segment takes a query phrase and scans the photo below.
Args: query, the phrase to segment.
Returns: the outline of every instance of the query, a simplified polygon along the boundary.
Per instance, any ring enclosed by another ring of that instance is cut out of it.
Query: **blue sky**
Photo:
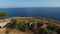
[[[18,7],[60,7],[60,0],[0,0],[0,8],[5,8]]]

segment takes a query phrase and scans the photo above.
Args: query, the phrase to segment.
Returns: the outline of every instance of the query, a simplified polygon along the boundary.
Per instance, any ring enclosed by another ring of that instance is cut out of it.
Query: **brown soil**
[[[29,22],[29,21],[37,23],[36,22],[46,23],[50,23],[54,25],[58,28],[60,28],[60,22],[58,21],[52,20],[51,18],[48,22],[47,20],[43,18],[44,19],[37,19],[32,17],[22,18],[20,17],[18,18],[19,17],[15,18],[17,21],[21,23],[25,21],[25,22]],[[17,29],[13,29],[9,34],[34,34],[31,32],[21,32],[21,31]],[[5,34],[6,30],[6,28],[1,28],[0,30],[0,34]],[[56,22],[56,23],[55,24],[55,22]]]

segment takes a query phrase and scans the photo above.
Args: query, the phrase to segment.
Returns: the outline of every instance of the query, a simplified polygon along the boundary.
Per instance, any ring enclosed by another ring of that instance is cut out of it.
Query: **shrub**
[[[37,27],[40,27],[44,24],[41,23],[37,23]]]
[[[50,31],[49,30],[45,30],[44,29],[43,34],[50,34]]]
[[[56,30],[56,27],[50,24],[47,26],[48,31],[49,30],[54,31]]]
[[[60,34],[60,29],[58,29],[55,31],[59,34]]]
[[[25,30],[26,26],[21,23],[18,24],[18,29],[24,32],[25,32],[26,28]]]
[[[10,28],[16,28],[17,25],[17,21],[14,19],[12,19],[11,22],[6,24],[5,27]]]
[[[50,34],[58,34],[54,31],[51,31]]]
[[[12,24],[11,23],[7,23],[7,25],[4,25],[8,28],[12,28]]]
[[[33,31],[35,26],[35,23],[32,23],[31,26],[29,22],[28,25],[29,30]]]
[[[10,26],[13,28],[16,28],[17,24],[17,23],[16,19],[12,19],[11,22],[12,22]]]
[[[8,13],[6,12],[0,12],[0,19],[4,19],[8,17]]]
[[[25,26],[20,27],[22,28],[18,28],[22,31],[25,32],[26,28],[25,30]]]
[[[9,34],[10,30],[11,29],[7,29],[5,33],[8,34]]]

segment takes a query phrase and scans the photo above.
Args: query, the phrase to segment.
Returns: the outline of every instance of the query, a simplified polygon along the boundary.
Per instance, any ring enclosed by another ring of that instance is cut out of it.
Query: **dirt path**
[[[0,20],[0,25],[3,29],[3,25],[4,26],[11,21],[8,19],[3,19],[5,20]]]
[[[9,34],[34,34],[31,32],[23,32],[17,29],[13,29]]]

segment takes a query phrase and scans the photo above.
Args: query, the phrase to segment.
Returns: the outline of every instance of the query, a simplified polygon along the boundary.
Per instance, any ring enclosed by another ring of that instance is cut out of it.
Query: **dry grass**
[[[41,19],[43,18],[36,19],[38,18],[30,17],[12,17],[17,20],[18,23],[23,23],[25,21],[27,23],[30,21],[35,23],[39,22],[45,24],[46,23],[50,23],[57,27],[58,28],[60,28],[60,22],[55,20],[50,19],[48,20],[45,18]],[[34,34],[31,32],[21,32],[21,31],[17,29],[13,29],[9,34]],[[5,34],[6,28],[1,28],[0,31],[1,34]],[[11,20],[10,18],[9,20]],[[0,22],[1,24],[1,20]]]

